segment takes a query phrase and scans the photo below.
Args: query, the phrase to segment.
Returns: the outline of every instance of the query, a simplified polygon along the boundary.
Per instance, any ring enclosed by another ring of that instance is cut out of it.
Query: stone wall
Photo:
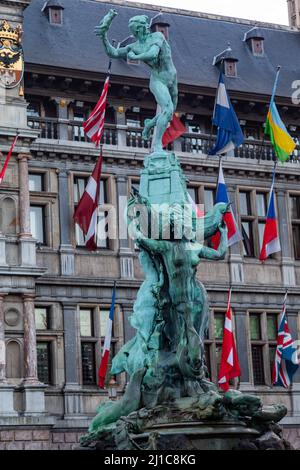
[[[0,431],[0,450],[72,450],[79,447],[79,439],[84,433],[84,431],[75,430],[69,431],[58,429],[60,430],[38,429],[27,429],[8,429]]]

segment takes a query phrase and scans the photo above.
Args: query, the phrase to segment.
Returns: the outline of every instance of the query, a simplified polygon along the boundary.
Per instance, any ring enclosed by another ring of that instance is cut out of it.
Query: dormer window
[[[48,18],[50,24],[59,26],[63,24],[63,12],[64,8],[60,2],[59,0],[48,0],[44,5],[42,9],[43,13],[44,12]]]
[[[62,9],[52,8],[50,8],[49,11],[49,20],[51,24],[62,25],[63,21],[62,14]]]
[[[156,16],[152,21],[151,26],[151,32],[159,32],[163,33],[166,39],[169,40],[169,31],[170,25],[165,19],[163,14],[161,13],[157,15]]]
[[[259,56],[263,56],[264,54],[264,43],[262,39],[253,39],[251,40],[252,44],[252,51],[254,55]]]
[[[254,27],[246,33],[245,32],[244,40],[247,44],[254,56],[256,56],[260,57],[264,56],[264,38],[263,33],[261,29],[257,27]]]
[[[235,61],[225,60],[224,63],[224,71],[226,76],[232,78],[236,78],[237,76],[237,62]]]
[[[228,48],[218,55],[214,57],[213,64],[213,65],[218,67],[221,71],[223,71],[226,76],[230,78],[235,78],[238,76],[237,71],[237,64],[239,60],[237,57],[235,57],[231,48],[228,44]]]

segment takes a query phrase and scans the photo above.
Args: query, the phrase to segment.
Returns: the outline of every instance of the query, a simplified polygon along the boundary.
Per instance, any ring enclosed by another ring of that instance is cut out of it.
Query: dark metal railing
[[[50,139],[66,139],[75,142],[88,142],[89,140],[84,133],[81,121],[59,120],[56,118],[48,118],[28,117],[28,124],[31,128],[41,130],[40,137]],[[122,126],[119,128],[113,124],[106,124],[105,127],[102,142],[107,145],[125,145],[130,148],[151,149],[151,139],[143,139],[142,134],[143,128],[139,127],[126,127]],[[171,149],[175,148],[177,151],[192,154],[201,154],[208,155],[214,144],[215,137],[207,134],[200,134],[186,133],[174,144],[168,147]],[[258,159],[266,161],[273,161],[276,159],[271,142],[252,139],[246,139],[243,145],[231,152],[230,156],[245,159]],[[290,162],[300,163],[300,145],[298,144],[293,154],[290,158]]]

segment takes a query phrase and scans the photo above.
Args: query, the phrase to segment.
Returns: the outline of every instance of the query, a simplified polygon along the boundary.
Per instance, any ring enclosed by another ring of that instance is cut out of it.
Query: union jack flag
[[[292,383],[293,375],[294,375],[299,366],[299,361],[297,355],[297,349],[292,339],[289,329],[286,315],[287,293],[286,293],[279,325],[277,341],[277,347],[275,357],[272,380],[274,386],[281,386],[288,389]]]

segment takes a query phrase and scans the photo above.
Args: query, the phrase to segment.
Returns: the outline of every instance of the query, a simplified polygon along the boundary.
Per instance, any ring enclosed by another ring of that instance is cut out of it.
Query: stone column
[[[240,245],[239,243],[235,243],[230,249],[230,266],[231,284],[237,284],[244,283],[244,271],[243,258],[241,254]],[[236,187],[230,186],[228,188],[228,193],[229,199],[232,204],[232,209],[237,220],[236,201]]]
[[[47,387],[39,382],[37,374],[37,355],[35,322],[34,295],[27,294],[23,296],[24,333],[24,362],[25,376],[23,382],[24,404],[24,416],[39,415],[45,413],[45,396],[44,391]]]
[[[69,176],[69,172],[65,169],[58,172],[59,194],[59,206],[60,228],[60,254],[61,274],[66,276],[70,275],[74,275],[75,271],[75,262],[74,249],[71,242],[71,219],[70,198],[69,183],[68,185]]]
[[[296,279],[294,262],[292,252],[292,248],[289,233],[290,233],[289,226],[289,213],[287,201],[287,192],[280,190],[276,194],[277,199],[278,215],[278,220],[281,222],[278,224],[281,244],[282,270],[283,284],[286,286],[296,286]]]
[[[24,333],[24,356],[25,376],[24,383],[29,384],[34,384],[34,385],[39,383],[37,375],[37,358],[36,337],[35,318],[34,299],[34,295],[23,295]]]
[[[30,198],[29,189],[28,166],[28,160],[32,157],[28,154],[19,154],[18,158],[19,162],[19,208],[20,230],[19,238],[20,254],[20,262],[21,266],[36,266],[36,241],[32,238],[30,226]]]
[[[0,296],[0,384],[6,383],[6,360],[5,341],[5,335],[4,314],[4,299],[6,294],[1,293]]]
[[[64,394],[65,418],[81,418],[83,413],[83,403],[81,389],[79,382],[79,356],[78,352],[79,350],[79,335],[77,329],[77,306],[74,304],[64,304],[63,307],[64,329],[64,344],[65,366],[65,383]]]
[[[241,387],[240,385],[241,390],[244,388],[249,389],[249,387],[252,387],[250,383],[249,360],[248,353],[248,342],[246,324],[246,312],[237,310],[234,311],[235,321],[235,328],[237,347],[237,351],[241,368],[242,375],[240,379]]]

